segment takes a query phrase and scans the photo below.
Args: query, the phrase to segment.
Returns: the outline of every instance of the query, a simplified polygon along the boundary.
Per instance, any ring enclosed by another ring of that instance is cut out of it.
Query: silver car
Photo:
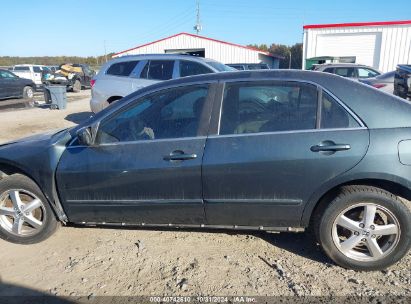
[[[318,71],[330,73],[338,75],[344,77],[355,79],[363,79],[377,76],[381,74],[379,71],[369,66],[351,63],[333,63],[329,64],[325,64],[315,65],[313,69],[314,71]]]
[[[122,98],[139,89],[158,82],[176,78],[202,74],[213,73],[227,71],[232,71],[233,69],[219,62],[209,59],[184,55],[160,54],[152,54],[150,55],[136,55],[126,56],[114,59],[103,65],[99,72],[91,81],[92,91],[92,97],[90,103],[91,110],[96,113],[102,110],[113,102]]]
[[[361,82],[369,85],[388,93],[393,94],[394,90],[394,81],[395,71],[391,71],[377,76],[376,77],[360,80]]]

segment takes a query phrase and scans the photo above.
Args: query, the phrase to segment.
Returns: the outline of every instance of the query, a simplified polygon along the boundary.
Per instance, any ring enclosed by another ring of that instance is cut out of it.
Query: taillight
[[[96,81],[95,79],[92,79],[90,82],[91,87],[93,87]]]
[[[387,84],[377,83],[376,84],[372,84],[372,86],[378,89],[385,87]]]

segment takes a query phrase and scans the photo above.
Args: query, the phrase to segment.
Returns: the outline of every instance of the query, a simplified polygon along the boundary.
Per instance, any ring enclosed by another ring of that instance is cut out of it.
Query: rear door
[[[3,77],[3,72],[4,71],[0,70],[0,98],[2,98],[6,97],[6,92],[7,94],[8,88],[7,83],[5,77]]]
[[[42,70],[40,66],[34,66],[32,67],[33,71],[33,80],[36,85],[41,85],[42,83]]]
[[[262,81],[229,83],[225,85],[222,101],[221,120],[217,111],[212,119],[219,122],[218,126],[208,138],[203,161],[203,189],[208,224],[276,227],[299,226],[304,206],[314,191],[324,183],[355,166],[365,154],[368,146],[368,130],[358,121],[337,101],[314,85],[300,82]]]
[[[20,83],[19,78],[10,72],[5,70],[1,70],[0,73],[0,84],[1,88],[0,91],[1,97],[14,97],[21,96],[23,91],[23,88]]]
[[[114,96],[119,96],[123,97],[128,95],[134,92],[133,85],[132,74],[135,69],[139,65],[140,61],[136,60],[132,60],[128,61],[114,62],[106,71],[104,76],[98,78],[98,83],[100,90],[107,91],[107,98]]]

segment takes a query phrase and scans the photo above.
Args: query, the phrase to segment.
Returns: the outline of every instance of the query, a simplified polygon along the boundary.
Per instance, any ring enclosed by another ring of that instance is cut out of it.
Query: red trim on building
[[[377,26],[398,25],[404,25],[411,24],[411,20],[404,20],[402,21],[395,21],[375,22],[365,22],[349,23],[329,24],[320,24],[306,25],[302,27],[305,29],[309,29],[328,28],[349,27],[373,26]]]
[[[197,35],[184,32],[183,32],[164,38],[148,43],[131,48],[117,53],[113,55],[113,57],[127,52],[133,50],[140,48],[160,42],[169,39],[182,35],[185,35],[193,37],[207,40],[219,43],[242,48],[258,52],[263,54],[269,56],[277,58],[282,58],[282,57],[274,55],[268,52],[262,51],[258,49],[251,47],[241,45],[227,42],[215,39]]]

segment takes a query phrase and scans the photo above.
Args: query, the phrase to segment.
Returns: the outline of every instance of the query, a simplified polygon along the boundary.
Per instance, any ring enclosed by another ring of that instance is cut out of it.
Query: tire
[[[76,79],[74,82],[72,89],[73,92],[77,93],[81,91],[81,86],[82,88],[80,80]]]
[[[411,213],[409,209],[399,198],[384,190],[369,186],[347,186],[342,188],[340,192],[317,218],[314,223],[314,228],[317,239],[326,254],[337,264],[345,268],[366,271],[385,269],[400,260],[408,251],[411,245]]]
[[[25,86],[23,89],[23,93],[22,95],[24,99],[30,99],[34,97],[34,91],[32,87],[30,86]]]
[[[46,239],[54,233],[59,225],[55,215],[48,202],[39,187],[29,178],[23,175],[17,174],[6,177],[0,180],[0,238],[13,243],[22,244],[31,244],[40,242]]]

